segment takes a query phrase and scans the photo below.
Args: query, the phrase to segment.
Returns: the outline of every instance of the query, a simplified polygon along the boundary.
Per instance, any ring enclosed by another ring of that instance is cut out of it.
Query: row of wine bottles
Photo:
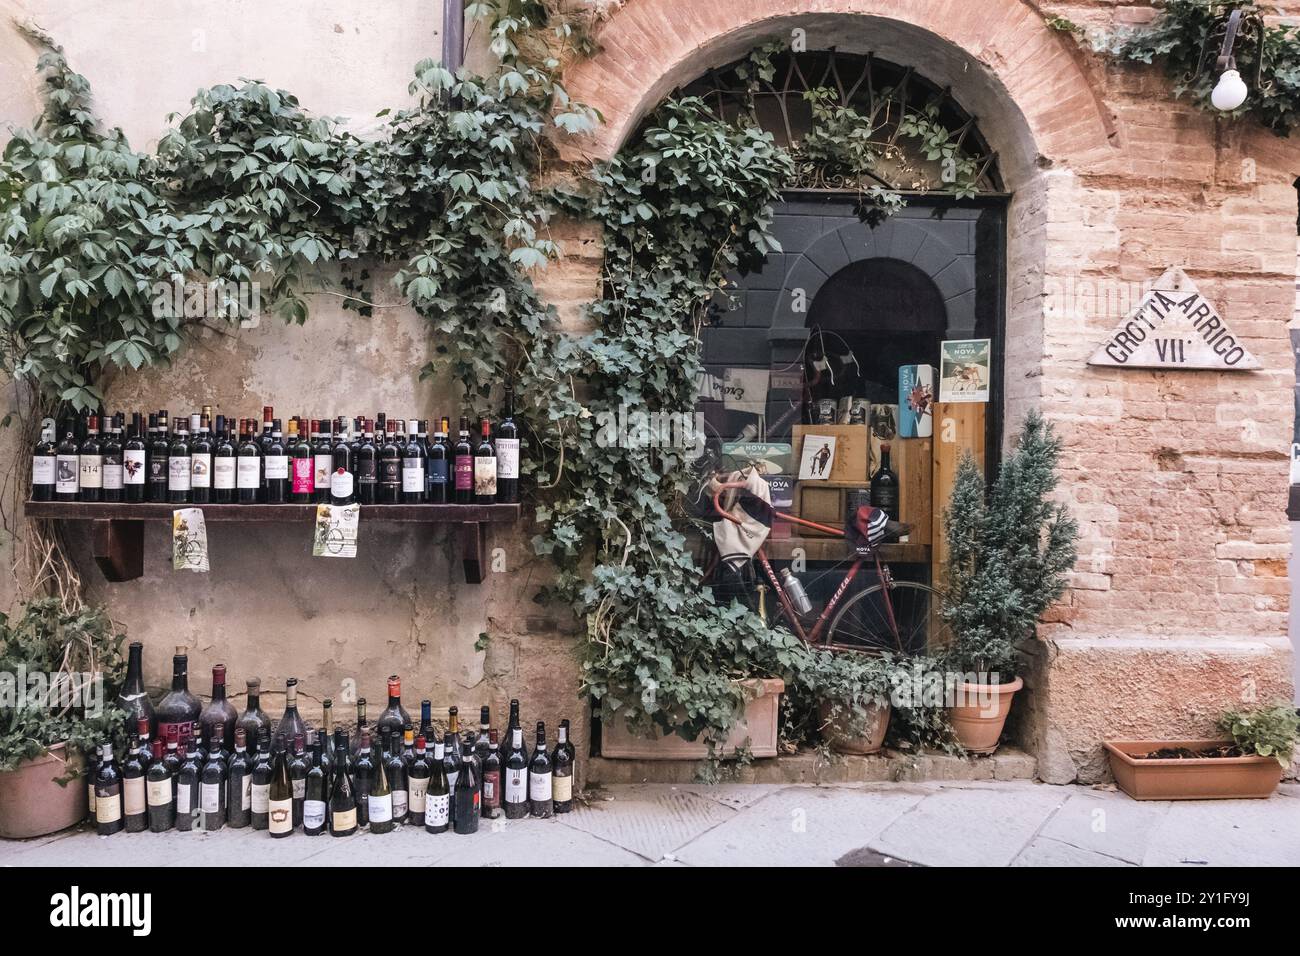
[[[494,428],[488,418],[481,419],[478,440],[471,440],[469,417],[462,417],[456,443],[450,443],[450,419],[441,417],[430,441],[427,420],[375,418],[289,419],[287,435],[272,406],[264,406],[260,434],[255,419],[213,417],[211,405],[187,416],[169,417],[167,409],[146,415],[133,411],[129,425],[121,411],[109,418],[101,413],[65,421],[57,443],[54,421],[46,420],[32,458],[32,498],[37,501],[132,502],[152,501],[179,504],[330,503],[334,504],[515,503],[519,497],[520,439],[514,416],[512,390],[507,389],[503,419]]]
[[[400,677],[388,678],[388,704],[372,726],[367,720],[365,699],[358,699],[355,733],[334,726],[332,700],[323,701],[323,725],[313,731],[297,710],[297,680],[287,680],[285,711],[275,725],[260,708],[260,680],[249,679],[246,710],[239,715],[226,698],[225,665],[214,665],[212,698],[205,707],[188,690],[187,657],[180,647],[173,659],[173,687],[154,708],[143,688],[140,645],[131,644],[127,679],[118,703],[127,713],[133,739],[119,761],[110,741],[89,756],[88,787],[91,819],[100,833],[237,828],[265,829],[277,837],[294,833],[348,835],[362,828],[384,834],[400,824],[421,825],[429,832],[475,833],[481,818],[547,817],[572,810],[576,751],[569,739],[569,721],[561,721],[555,746],[548,752],[545,724],[537,723],[534,749],[530,755],[520,721],[518,700],[511,701],[504,746],[490,723],[490,708],[481,707],[478,734],[461,732],[457,707],[449,708],[445,734],[437,735],[429,700],[422,701],[418,735],[401,701]]]

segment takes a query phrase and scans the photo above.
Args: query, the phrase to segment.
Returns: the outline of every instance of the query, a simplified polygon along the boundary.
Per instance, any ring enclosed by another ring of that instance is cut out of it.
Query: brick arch
[[[872,52],[895,62],[913,65],[932,82],[952,87],[955,99],[978,118],[982,132],[1002,159],[1004,177],[1012,188],[1044,160],[1079,167],[1099,162],[1112,153],[1114,126],[1075,49],[1047,27],[1031,4],[1020,0],[804,0],[796,13],[787,0],[631,0],[596,33],[602,52],[569,68],[565,80],[573,99],[599,109],[605,120],[593,134],[561,147],[568,159],[608,159],[622,146],[644,116],[672,90],[747,53],[757,42],[798,29],[805,30],[808,49],[835,47],[846,52]]]

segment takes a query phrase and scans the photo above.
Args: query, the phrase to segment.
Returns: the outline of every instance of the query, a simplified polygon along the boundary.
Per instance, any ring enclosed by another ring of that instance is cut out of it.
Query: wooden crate
[[[933,439],[900,439],[891,443],[891,464],[900,481],[900,520],[913,526],[906,543],[928,545],[932,539],[932,503]],[[805,481],[797,483],[794,510],[799,517],[837,528],[843,528],[846,514],[848,493],[854,490],[869,491],[870,483],[862,481]],[[790,532],[795,535],[826,537],[825,533],[800,526]]]
[[[936,403],[934,407],[934,444],[932,490],[932,565],[931,582],[941,589],[943,582],[943,567],[947,558],[942,516],[948,505],[958,465],[964,453],[970,451],[982,469],[985,463],[986,405],[982,403]]]
[[[829,477],[816,483],[823,484],[834,482],[853,482],[862,487],[868,487],[868,469],[870,444],[868,427],[864,425],[793,425],[792,436],[794,455],[792,470],[797,473],[798,463],[802,457],[804,435],[834,436],[837,441]]]
[[[853,490],[866,490],[868,486],[863,482],[823,481],[806,481],[797,483],[794,513],[802,518],[840,529],[844,526],[847,493]],[[793,534],[809,536],[831,537],[826,533],[799,525],[794,527]]]

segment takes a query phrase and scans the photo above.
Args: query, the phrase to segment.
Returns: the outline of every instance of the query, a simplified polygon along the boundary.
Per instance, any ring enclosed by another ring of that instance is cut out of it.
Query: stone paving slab
[[[668,785],[647,784],[610,788],[600,791],[585,805],[579,805],[564,817],[564,824],[636,853],[650,861],[656,861],[721,823],[733,817],[737,811],[719,800],[703,796],[691,789]]]
[[[1142,862],[1148,866],[1193,865],[1300,866],[1300,801],[1276,795],[1265,800],[1175,801],[1154,833]]]
[[[1039,836],[1015,858],[1011,865],[1017,867],[1117,867],[1136,866],[1120,859],[1084,849],[1043,836]]]
[[[1145,856],[1151,836],[1169,812],[1171,803],[1162,801],[1135,801],[1119,791],[1091,791],[1072,788],[1051,788],[1065,792],[1068,797],[1059,811],[1051,818],[1043,829],[1041,835],[1086,851],[1111,857],[1133,864],[1140,864]]]

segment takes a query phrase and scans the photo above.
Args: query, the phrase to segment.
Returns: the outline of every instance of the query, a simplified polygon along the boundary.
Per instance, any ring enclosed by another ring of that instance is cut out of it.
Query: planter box
[[[55,780],[67,774],[69,768],[63,757],[64,745],[58,744],[51,748],[49,753],[21,764],[14,770],[0,773],[0,837],[10,839],[30,838],[56,832],[74,825],[86,817],[88,810],[87,784],[84,777],[72,780],[62,787]]]
[[[1268,798],[1281,780],[1282,766],[1272,757],[1254,756],[1180,759],[1176,758],[1140,759],[1136,756],[1164,748],[1186,748],[1194,751],[1231,742],[1222,740],[1201,740],[1153,741],[1104,741],[1112,772],[1120,789],[1136,800],[1170,800]]]
[[[777,753],[780,697],[785,685],[780,679],[753,679],[741,683],[759,695],[748,701],[743,718],[733,729],[723,749],[728,757],[749,738],[749,747],[754,757],[775,757]],[[675,734],[664,737],[656,727],[649,738],[636,735],[629,731],[624,720],[617,716],[613,721],[602,721],[601,738],[601,756],[607,758],[653,760],[699,760],[708,757],[708,747],[701,741],[688,741]]]

